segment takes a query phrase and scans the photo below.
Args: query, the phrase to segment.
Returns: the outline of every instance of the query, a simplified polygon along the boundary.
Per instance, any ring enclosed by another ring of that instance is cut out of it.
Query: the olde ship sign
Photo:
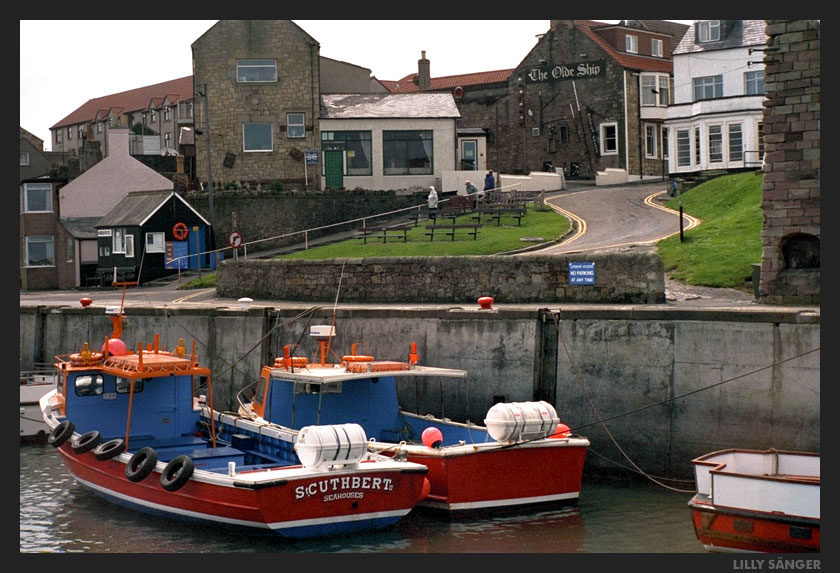
[[[536,67],[528,69],[525,76],[528,83],[540,83],[564,80],[570,80],[581,79],[606,76],[606,67],[604,59],[599,61],[574,63],[570,64],[561,64],[551,67]]]

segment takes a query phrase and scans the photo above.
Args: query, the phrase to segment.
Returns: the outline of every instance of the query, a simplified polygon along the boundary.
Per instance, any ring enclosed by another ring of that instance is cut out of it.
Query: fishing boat
[[[39,402],[40,398],[56,387],[57,375],[51,371],[40,369],[38,370],[20,372],[20,443],[45,443],[50,430],[41,414]]]
[[[553,504],[573,504],[579,500],[585,456],[589,443],[587,438],[574,435],[559,421],[555,408],[544,401],[498,403],[488,409],[483,425],[405,411],[398,403],[397,380],[463,380],[468,376],[465,370],[420,365],[416,342],[407,345],[406,360],[377,360],[373,356],[357,354],[355,343],[349,353],[328,362],[335,325],[313,325],[309,335],[317,341],[317,348],[312,359],[294,354],[295,345],[284,345],[282,356],[262,368],[259,380],[239,393],[239,415],[247,419],[267,422],[294,429],[310,424],[359,423],[369,438],[368,449],[375,452],[429,467],[430,492],[418,505],[444,510],[452,515]]]
[[[410,512],[429,489],[426,466],[369,452],[363,428],[357,424],[308,425],[295,430],[254,422],[227,429],[213,408],[211,371],[199,364],[195,341],[189,351],[181,338],[171,352],[163,349],[158,335],[149,343],[130,351],[122,340],[122,309],[107,310],[114,329],[99,351],[94,351],[86,341],[79,352],[55,357],[59,375],[58,387],[41,398],[40,407],[50,431],[47,442],[57,449],[70,473],[85,489],[112,502],[148,513],[220,525],[271,531],[285,537],[300,538],[346,533],[389,526]]]
[[[697,492],[689,502],[694,528],[698,539],[707,550],[715,552],[760,552],[787,553],[820,551],[820,454],[775,450],[726,449],[707,454],[693,460]]]

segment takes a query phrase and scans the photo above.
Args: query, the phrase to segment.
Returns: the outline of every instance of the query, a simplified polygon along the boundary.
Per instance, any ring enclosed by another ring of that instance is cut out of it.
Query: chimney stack
[[[430,70],[430,63],[428,59],[426,59],[426,53],[425,50],[421,52],[421,58],[418,62],[418,83],[420,91],[427,91],[431,89]]]

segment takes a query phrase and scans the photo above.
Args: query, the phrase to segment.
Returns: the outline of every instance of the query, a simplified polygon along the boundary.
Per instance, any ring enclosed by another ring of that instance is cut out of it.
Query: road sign
[[[595,285],[595,262],[569,262],[569,285]]]
[[[306,164],[313,165],[319,163],[319,154],[318,149],[306,149],[305,152],[305,160]]]
[[[242,245],[242,236],[238,231],[234,231],[230,233],[228,238],[230,246],[236,248]]]

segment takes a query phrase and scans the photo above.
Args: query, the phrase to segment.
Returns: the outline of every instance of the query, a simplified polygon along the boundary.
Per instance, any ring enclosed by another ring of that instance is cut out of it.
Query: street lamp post
[[[213,185],[211,163],[210,126],[210,120],[207,84],[205,82],[203,92],[197,92],[203,97],[204,103],[205,125],[206,158],[207,166],[208,216],[210,227],[211,248],[215,249],[215,244],[213,224],[214,218],[213,193]]]

